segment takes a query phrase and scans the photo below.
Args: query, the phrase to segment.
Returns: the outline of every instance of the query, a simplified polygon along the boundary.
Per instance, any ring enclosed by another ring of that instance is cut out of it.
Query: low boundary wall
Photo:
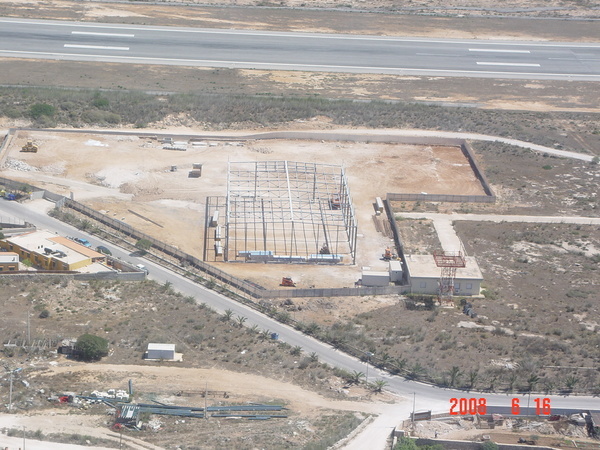
[[[389,193],[385,196],[387,201],[414,201],[437,202],[481,203],[496,203],[496,196],[483,172],[479,167],[477,163],[471,146],[468,142],[460,141],[460,147],[478,181],[481,183],[485,195],[460,195],[438,194],[414,193]]]

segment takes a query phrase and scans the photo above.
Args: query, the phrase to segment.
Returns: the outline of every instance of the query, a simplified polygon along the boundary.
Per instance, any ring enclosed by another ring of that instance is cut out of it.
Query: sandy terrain
[[[121,136],[20,131],[12,141],[7,156],[7,166],[18,170],[4,170],[6,177],[18,178],[64,195],[74,192],[74,198],[201,258],[203,249],[206,197],[226,195],[227,161],[254,161],[287,160],[341,165],[345,168],[359,226],[358,255],[355,267],[339,266],[329,268],[302,266],[275,267],[266,271],[264,265],[238,264],[220,264],[224,270],[230,270],[238,276],[272,287],[277,287],[283,275],[295,277],[300,286],[352,286],[360,276],[360,267],[368,266],[373,270],[387,270],[387,263],[380,260],[383,249],[392,243],[388,237],[376,231],[373,221],[375,196],[384,197],[389,192],[412,192],[482,194],[482,190],[462,152],[457,147],[419,146],[384,143],[331,142],[316,140],[286,141],[282,140],[222,142],[206,140],[200,146],[189,145],[187,151],[163,150],[160,141],[129,135]],[[38,153],[18,152],[27,139],[32,139],[41,147]],[[203,163],[202,178],[188,178],[193,163]],[[177,165],[177,171],[171,172],[171,165]]]
[[[384,393],[369,403],[331,400],[293,384],[255,375],[245,374],[224,370],[150,366],[95,364],[92,369],[88,364],[67,361],[30,375],[30,379],[35,382],[51,383],[58,389],[68,389],[68,379],[75,376],[79,383],[83,382],[102,390],[111,387],[125,387],[130,379],[134,379],[134,388],[139,401],[149,398],[158,399],[161,403],[204,406],[204,398],[195,393],[208,389],[214,391],[227,391],[230,396],[228,401],[238,404],[248,402],[262,403],[271,402],[285,405],[294,419],[316,417],[326,411],[358,411],[371,414],[390,414],[406,407],[403,403],[397,404],[398,398]],[[113,418],[95,413],[78,414],[71,408],[60,407],[49,411],[39,411],[25,415],[0,415],[0,427],[19,428],[24,427],[29,430],[40,430],[44,433],[76,433],[118,441],[119,435],[109,429]],[[125,442],[133,448],[161,449],[126,432],[123,436]],[[353,387],[351,392],[354,397],[367,394],[363,388]],[[209,397],[208,406],[218,404],[219,399]],[[176,396],[182,390],[186,395]],[[6,439],[6,443],[12,443],[11,439]],[[5,438],[0,435],[0,443]]]

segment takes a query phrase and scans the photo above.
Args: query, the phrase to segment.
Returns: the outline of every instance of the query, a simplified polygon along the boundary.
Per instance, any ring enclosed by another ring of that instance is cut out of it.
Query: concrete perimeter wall
[[[417,438],[415,443],[419,446],[433,445],[438,444],[442,445],[445,450],[481,450],[483,443],[479,442],[446,440],[442,439],[437,439]],[[551,447],[524,445],[497,444],[500,450],[521,450],[525,449],[538,450],[552,450]]]
[[[437,202],[481,203],[496,203],[496,196],[490,186],[486,177],[477,164],[471,145],[464,141],[460,141],[460,147],[476,177],[480,181],[485,195],[460,195],[438,194],[414,193],[388,193],[386,197],[387,201],[414,201]]]

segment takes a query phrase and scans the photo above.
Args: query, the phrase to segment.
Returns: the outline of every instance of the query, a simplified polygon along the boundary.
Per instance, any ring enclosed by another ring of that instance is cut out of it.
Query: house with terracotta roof
[[[74,271],[90,265],[96,262],[106,263],[106,255],[95,251],[69,239],[45,230],[38,230],[7,238],[0,242],[0,247],[9,252],[17,253],[23,263],[27,259],[33,267],[43,270]]]

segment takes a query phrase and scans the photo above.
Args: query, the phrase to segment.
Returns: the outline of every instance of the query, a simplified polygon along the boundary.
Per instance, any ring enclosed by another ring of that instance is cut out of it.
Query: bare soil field
[[[381,411],[396,399],[386,394],[375,395],[363,387],[349,386],[330,369],[314,358],[270,339],[262,330],[252,330],[241,326],[237,317],[228,320],[156,283],[86,283],[64,280],[3,278],[0,300],[4,314],[0,320],[0,328],[5,339],[23,343],[27,311],[31,311],[30,325],[32,342],[75,337],[87,332],[110,340],[110,354],[99,363],[81,363],[45,350],[26,353],[19,348],[4,350],[2,361],[12,368],[23,367],[14,384],[13,400],[17,409],[27,411],[26,416],[2,416],[0,426],[22,426],[43,432],[84,433],[115,440],[115,434],[108,429],[113,422],[103,405],[80,410],[46,401],[47,396],[70,392],[86,395],[94,390],[127,389],[128,380],[133,380],[135,402],[150,403],[154,401],[169,404],[203,407],[205,400],[201,395],[203,390],[227,392],[227,399],[222,394],[207,397],[208,405],[259,403],[281,404],[289,408],[287,419],[264,421],[182,419],[162,416],[153,418],[153,429],[125,435],[131,438],[151,442],[163,448],[176,448],[176,443],[192,449],[201,440],[209,448],[255,446],[273,448],[285,448],[293,446],[330,445],[345,435],[369,414]],[[148,342],[172,342],[183,355],[183,362],[154,362],[141,360]],[[56,423],[66,408],[70,419]],[[49,311],[49,318],[38,317],[43,310]],[[2,379],[3,391],[8,382],[5,375]]]
[[[477,319],[470,319],[460,311],[460,299],[456,299],[457,308],[413,307],[400,298],[395,304],[360,314],[349,323],[340,322],[332,325],[341,338],[361,348],[369,348],[383,359],[393,361],[412,371],[416,377],[427,374],[442,385],[493,391],[525,389],[535,374],[535,388],[540,392],[558,392],[571,389],[600,393],[600,380],[595,369],[599,363],[597,347],[600,343],[599,307],[595,295],[600,279],[598,264],[600,256],[600,229],[593,225],[488,223],[470,222],[456,222],[455,226],[468,254],[476,256],[483,273],[485,286],[483,298],[469,298],[478,315]]]
[[[481,166],[497,196],[497,202],[493,204],[466,204],[458,205],[422,202],[418,204],[407,202],[395,205],[396,208],[415,211],[430,211],[449,212],[453,210],[464,213],[481,213],[492,212],[504,214],[533,215],[542,215],[598,217],[600,206],[600,199],[597,194],[600,174],[600,166],[563,158],[554,157],[500,144],[479,143],[473,147]]]
[[[332,142],[316,140],[289,141],[279,140],[224,142],[206,140],[203,146],[190,146],[187,151],[163,150],[161,142],[130,135],[120,136],[21,131],[13,138],[7,153],[6,165],[17,170],[3,170],[4,174],[64,195],[73,192],[76,199],[202,259],[206,196],[222,196],[226,195],[227,161],[270,161],[285,160],[342,165],[345,169],[360,231],[356,266],[286,266],[284,275],[279,265],[247,264],[217,264],[224,270],[269,288],[277,288],[283,275],[293,277],[299,286],[351,287],[360,276],[360,267],[366,266],[376,270],[387,270],[387,263],[380,260],[382,252],[391,242],[389,237],[377,232],[373,221],[375,197],[384,197],[389,192],[409,192],[485,194],[460,149],[456,147],[423,146],[377,143]],[[41,147],[37,153],[23,153],[19,151],[28,139],[32,139]],[[188,178],[193,163],[203,163],[202,178]],[[169,171],[172,165],[179,167],[176,172]]]
[[[135,2],[112,2],[94,1],[84,2],[57,0],[43,1],[27,0],[20,2],[4,1],[0,7],[0,15],[12,17],[155,25],[189,26],[209,28],[247,28],[269,30],[295,30],[309,32],[320,32],[420,36],[464,38],[486,36],[490,38],[524,38],[570,40],[599,40],[592,20],[600,16],[598,1],[568,1],[556,6],[542,0],[530,1],[514,0],[503,2],[501,7],[491,0],[465,2],[456,0],[449,2],[438,0],[414,2],[405,7],[391,0],[376,0],[372,1],[350,0],[341,5],[331,0],[284,0],[280,2],[264,2],[253,0],[234,0],[230,2],[194,2],[177,0],[163,4]],[[523,26],[522,18],[550,19],[553,26],[550,30],[545,20],[534,20]],[[339,20],[331,21],[336,16]]]

